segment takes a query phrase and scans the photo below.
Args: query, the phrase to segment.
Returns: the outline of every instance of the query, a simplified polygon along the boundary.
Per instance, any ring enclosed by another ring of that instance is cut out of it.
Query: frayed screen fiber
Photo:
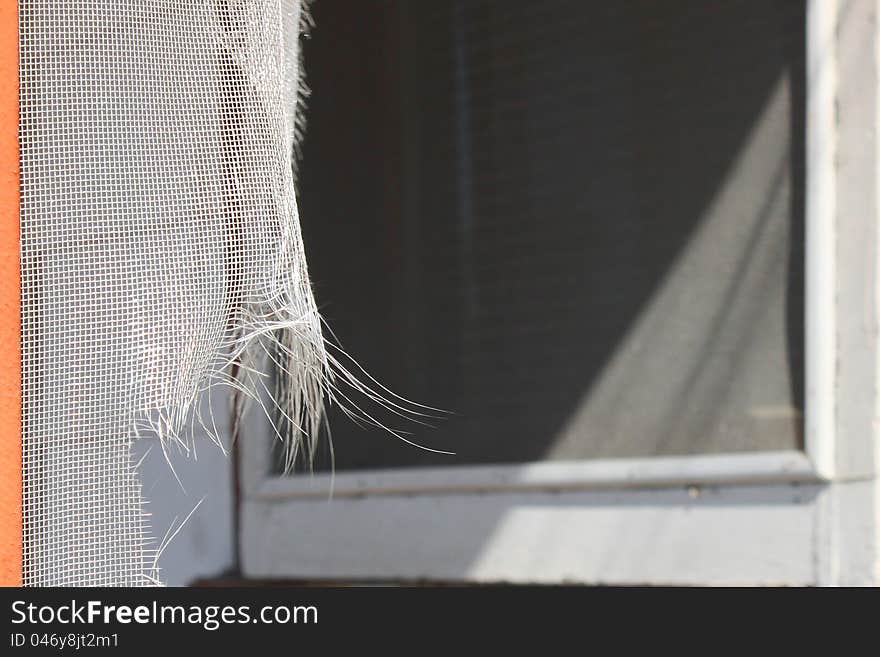
[[[156,566],[157,551],[130,448],[135,439],[155,439],[162,449],[187,453],[193,424],[211,429],[213,413],[231,410],[207,408],[205,391],[218,384],[265,406],[277,406],[304,440],[291,442],[305,450],[317,437],[331,376],[319,318],[308,280],[294,192],[294,155],[301,93],[298,40],[306,20],[299,0],[19,0],[23,422],[24,584],[33,586],[148,585],[162,581]],[[285,373],[278,390],[266,372],[271,366]]]

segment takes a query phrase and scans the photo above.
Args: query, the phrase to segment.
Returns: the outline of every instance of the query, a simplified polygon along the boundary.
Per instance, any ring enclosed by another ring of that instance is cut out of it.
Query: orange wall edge
[[[23,573],[22,508],[21,313],[20,261],[19,249],[20,238],[19,74],[18,4],[15,0],[0,0],[0,111],[0,586],[21,586]]]

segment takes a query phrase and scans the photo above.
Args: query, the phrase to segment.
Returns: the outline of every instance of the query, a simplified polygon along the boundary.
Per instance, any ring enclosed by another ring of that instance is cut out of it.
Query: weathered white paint
[[[248,502],[244,508],[243,571],[257,577],[305,577],[515,582],[563,582],[625,584],[811,584],[819,582],[816,549],[818,517],[816,499],[828,489],[815,485],[739,486],[707,489],[623,490],[447,496],[373,497],[316,502]]]
[[[264,478],[252,492],[253,499],[273,500],[315,497],[321,498],[370,495],[462,493],[467,492],[495,492],[508,490],[565,490],[619,487],[673,486],[695,484],[743,484],[793,482],[815,482],[819,480],[808,457],[803,452],[780,452],[752,453],[633,459],[614,459],[487,466],[467,466],[452,468],[424,468],[378,471],[358,471],[327,475]]]
[[[877,433],[880,344],[880,278],[878,274],[878,161],[877,156],[878,130],[877,5],[874,1],[850,1],[842,4],[836,25],[837,107],[836,133],[837,137],[835,184],[835,230],[829,241],[835,249],[835,294],[833,311],[825,313],[834,319],[836,354],[834,378],[836,454],[835,471],[841,477],[875,476],[877,469],[875,454]]]
[[[826,487],[822,494],[821,504],[816,507],[819,516],[816,528],[818,565],[817,584],[824,585],[862,586],[877,585],[880,580],[877,576],[877,552],[876,529],[880,511],[877,504],[876,494],[877,488],[876,479],[845,484],[834,484]]]
[[[877,431],[878,423],[875,419],[872,423],[873,450],[873,461],[875,465],[875,479],[874,492],[872,500],[876,519],[880,514],[880,436]],[[873,142],[876,166],[873,180],[869,183],[874,185],[875,190],[880,190],[880,137],[875,135]],[[880,77],[880,26],[876,26],[874,31],[873,48],[873,59],[875,75]],[[879,100],[874,104],[875,115],[871,120],[876,130],[880,130],[880,84],[880,80],[875,80],[874,88],[877,90],[874,97]],[[880,553],[880,520],[875,520],[871,541]],[[871,234],[875,244],[880,243],[880,217],[875,217],[875,221]],[[875,583],[880,582],[880,556],[875,556],[873,578]],[[874,359],[875,371],[880,372],[880,350],[875,346]],[[875,24],[880,18],[880,0],[874,0],[874,18]],[[880,286],[880,272],[877,272],[878,264],[875,258],[875,284]],[[880,402],[875,401],[874,408],[875,417],[879,412]],[[880,305],[876,298],[880,295],[879,289],[875,295],[874,304]],[[880,213],[880,206],[875,212]]]
[[[878,132],[880,125],[880,68],[878,61],[880,3],[875,0],[852,0],[841,2],[834,22],[836,82],[835,226],[833,235],[835,294],[833,310],[827,314],[835,319],[835,456],[835,479],[868,479],[871,483],[863,487],[833,490],[829,524],[831,553],[826,583],[843,584],[880,583],[880,483],[877,479],[880,443],[878,432],[878,405],[880,401],[880,279],[878,272],[878,250],[880,231]]]
[[[836,104],[837,79],[835,29],[838,11],[837,0],[809,0],[807,16],[807,79],[806,192],[806,270],[805,274],[806,294],[805,342],[806,348],[805,440],[807,450],[817,470],[822,476],[831,477],[834,472],[834,377],[836,356],[834,304],[835,286],[835,205]]]

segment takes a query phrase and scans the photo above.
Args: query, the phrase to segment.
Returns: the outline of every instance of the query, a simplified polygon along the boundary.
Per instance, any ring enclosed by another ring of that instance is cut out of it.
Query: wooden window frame
[[[489,581],[565,581],[633,583],[876,583],[880,577],[877,467],[880,444],[877,440],[880,300],[878,194],[880,187],[880,35],[877,3],[868,1],[809,0],[807,14],[806,257],[806,335],[805,450],[789,451],[366,471],[286,477],[273,475],[264,440],[245,441],[241,462],[241,552],[245,574],[262,577],[420,578]],[[582,535],[601,545],[619,540],[606,526],[610,518],[624,525],[632,540],[650,540],[649,524],[662,522],[678,526],[678,537],[650,559],[622,558],[615,568],[571,555],[552,565],[525,567],[516,545],[540,543],[525,510],[537,506],[557,509],[558,540],[576,543]],[[431,532],[431,525],[417,518],[441,507],[450,514],[480,507],[522,518],[486,540],[494,557],[460,557],[455,539],[441,537],[434,548],[414,538],[408,547],[407,532]],[[731,548],[746,556],[729,569],[704,555],[719,550],[717,520],[704,504],[754,509],[751,515],[728,514]],[[390,513],[409,518],[386,529],[387,540],[363,523]],[[805,535],[792,528],[787,539],[778,540],[774,526],[809,527]],[[702,559],[702,566],[666,556],[666,551]],[[334,528],[326,518],[333,515],[348,527]],[[312,528],[312,538],[303,539],[297,526]],[[355,544],[352,549],[334,544],[333,537]],[[411,556],[413,546],[422,549],[421,558]],[[776,507],[782,518],[765,512]]]

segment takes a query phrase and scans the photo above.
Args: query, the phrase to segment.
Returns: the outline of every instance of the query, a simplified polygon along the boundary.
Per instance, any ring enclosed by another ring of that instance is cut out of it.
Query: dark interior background
[[[456,412],[432,430],[382,417],[411,432],[415,441],[457,453],[454,457],[425,453],[379,431],[355,426],[338,413],[330,414],[337,469],[790,449],[801,447],[803,399],[803,258],[805,3],[800,1],[629,0],[618,2],[483,0],[436,2],[364,0],[323,0],[313,5],[316,27],[304,44],[310,97],[299,185],[301,221],[318,303],[346,349],[379,380],[406,397]]]

